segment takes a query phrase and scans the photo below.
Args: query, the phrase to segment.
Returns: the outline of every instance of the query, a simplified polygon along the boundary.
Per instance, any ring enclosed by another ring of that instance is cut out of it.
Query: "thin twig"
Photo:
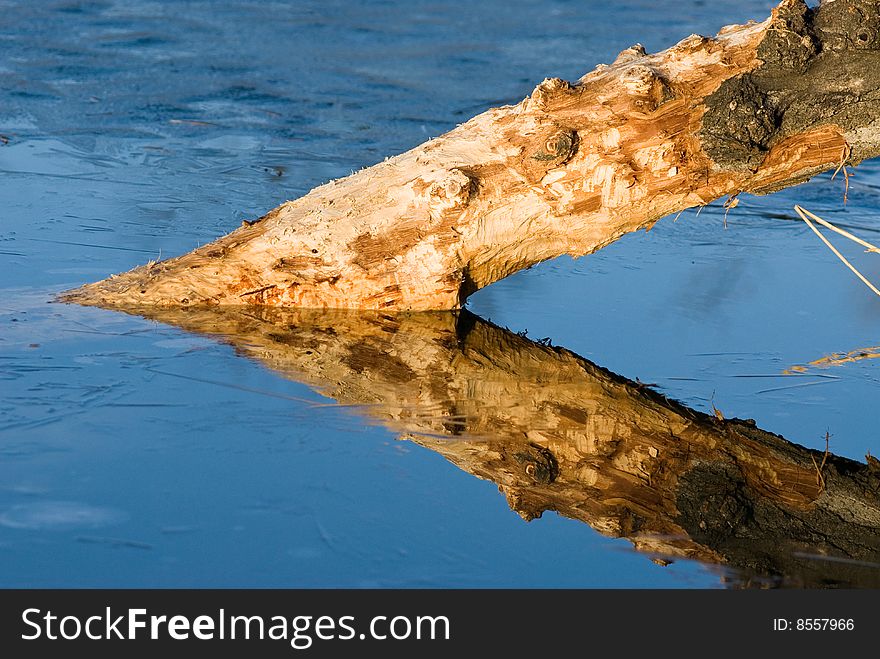
[[[832,175],[830,180],[833,181],[838,173],[842,170],[844,175],[845,182],[844,199],[843,197],[844,206],[847,204],[849,187],[849,181],[850,175],[846,167],[846,163],[852,151],[850,144],[845,144],[842,151],[841,160],[836,170]]]
[[[723,221],[723,225],[724,229],[727,229],[727,217],[731,209],[736,208],[739,202],[739,192],[736,192],[728,197],[723,206],[725,210]]]
[[[820,489],[820,493],[825,490],[825,483],[824,478],[822,474],[821,469],[817,463],[814,456],[811,454],[811,460],[812,460],[817,473],[817,480],[816,478],[817,485]]]
[[[880,291],[849,262],[828,240],[815,226],[806,215],[804,210],[798,204],[794,208],[801,218],[811,229],[842,262],[867,286],[877,295],[880,296]]]
[[[714,399],[715,391],[713,390],[712,396],[710,402],[714,416],[720,421],[726,420],[723,414],[714,404]]]
[[[823,474],[823,470],[829,455],[830,455],[830,432],[826,430],[825,437],[826,445],[821,464],[817,463],[814,456],[811,453],[811,460],[812,460],[817,472],[817,485],[820,489],[820,493],[826,489],[826,482]]]
[[[830,436],[831,438],[830,432],[826,430],[825,437],[826,445],[825,450],[822,461],[820,467],[821,471],[824,467],[828,457],[830,453]]]

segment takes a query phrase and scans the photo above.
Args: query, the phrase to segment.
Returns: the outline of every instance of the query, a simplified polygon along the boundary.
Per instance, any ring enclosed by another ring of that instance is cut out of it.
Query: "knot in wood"
[[[621,51],[613,62],[614,65],[626,64],[625,63],[631,62],[645,56],[647,53],[643,45],[638,43]]]
[[[672,49],[672,50],[684,53],[693,52],[706,48],[712,45],[716,41],[712,38],[707,36],[696,34],[692,34],[677,43]]]
[[[453,168],[448,171],[445,176],[431,184],[428,190],[429,203],[432,216],[438,218],[449,212],[459,212],[466,207],[475,188],[475,180],[465,172],[457,168]]]
[[[527,137],[527,141],[523,145],[523,149],[516,162],[516,168],[532,183],[540,181],[548,171],[564,164],[576,153],[578,146],[578,136],[576,132],[570,129],[552,124]]]
[[[643,112],[650,112],[656,109],[661,105],[675,97],[674,93],[660,73],[651,67],[637,63],[626,69],[621,77],[621,81],[631,98],[635,110]]]
[[[537,108],[542,108],[546,106],[551,99],[571,92],[572,87],[569,82],[557,77],[551,77],[544,80],[536,87],[530,97],[531,105]]]
[[[528,481],[533,483],[546,485],[555,481],[559,472],[558,463],[550,450],[535,444],[528,444],[512,456],[515,462],[520,466]]]
[[[622,78],[622,82],[629,92],[636,95],[646,95],[651,92],[658,76],[656,72],[650,67],[643,65],[635,65],[627,69]]]
[[[542,146],[532,154],[532,159],[557,165],[565,162],[571,157],[576,149],[577,135],[575,132],[567,129],[561,129],[553,132],[546,137]]]
[[[524,521],[529,522],[541,517],[546,507],[527,492],[519,488],[500,486],[499,489],[504,495],[511,510],[518,514]]]

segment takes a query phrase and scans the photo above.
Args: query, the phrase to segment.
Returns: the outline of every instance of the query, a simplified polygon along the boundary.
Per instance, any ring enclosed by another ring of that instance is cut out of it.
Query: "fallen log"
[[[260,307],[167,308],[151,307],[123,310],[194,332],[212,335],[281,375],[304,383],[413,442],[441,454],[464,471],[497,484],[511,508],[528,521],[549,510],[586,523],[604,535],[625,538],[660,564],[684,557],[736,569],[738,585],[771,583],[804,586],[880,587],[880,463],[870,457],[867,464],[801,446],[758,428],[753,421],[721,419],[686,407],[640,384],[612,373],[567,350],[536,342],[481,320],[469,312],[402,314]]]
[[[765,22],[725,27],[714,38],[692,35],[664,52],[648,54],[637,44],[574,83],[547,78],[520,104],[489,110],[436,139],[343,179],[330,182],[211,243],[182,256],[147,265],[64,294],[62,300],[89,305],[263,305],[407,310],[456,309],[476,290],[526,267],[565,254],[576,257],[592,253],[627,233],[648,228],[664,216],[744,192],[762,194],[797,184],[826,169],[880,155],[880,3],[876,0],[828,0],[811,9],[801,0],[783,0]]]

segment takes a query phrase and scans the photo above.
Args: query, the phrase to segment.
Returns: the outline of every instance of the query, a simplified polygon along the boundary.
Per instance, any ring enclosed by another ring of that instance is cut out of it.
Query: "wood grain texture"
[[[213,242],[183,256],[153,263],[64,294],[62,300],[90,305],[240,305],[387,310],[457,309],[472,292],[539,262],[566,254],[576,257],[592,253],[629,232],[646,229],[662,217],[739,192],[769,192],[800,182],[849,158],[852,163],[880,152],[880,77],[865,72],[880,70],[880,43],[862,43],[862,26],[876,18],[877,1],[839,0],[811,10],[800,0],[784,0],[764,22],[723,28],[715,37],[690,36],[665,51],[650,55],[637,45],[573,83],[554,78],[545,80],[521,103],[486,111],[444,135],[345,178],[332,181]]]

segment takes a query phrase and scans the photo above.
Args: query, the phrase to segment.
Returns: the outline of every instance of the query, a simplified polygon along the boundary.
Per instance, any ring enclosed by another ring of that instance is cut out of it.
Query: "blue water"
[[[183,253],[322,183],[411,148],[491,106],[518,101],[547,75],[574,79],[636,41],[656,51],[693,32],[712,34],[723,24],[765,18],[773,3],[753,0],[663,3],[646,2],[159,2],[0,2],[0,169],[0,586],[379,586],[722,587],[721,569],[683,560],[663,567],[581,523],[550,514],[527,524],[510,510],[497,488],[345,408],[312,404],[326,399],[215,342],[153,322],[102,310],[47,304],[55,293],[155,259]],[[844,208],[842,184],[824,175],[803,186],[764,198],[744,197],[724,222],[720,205],[685,213],[577,261],[559,259],[516,275],[472,296],[470,310],[503,326],[547,338],[627,377],[653,383],[698,410],[716,407],[807,446],[822,448],[827,430],[835,453],[863,461],[866,450],[880,456],[876,414],[880,360],[864,360],[817,372],[828,377],[783,378],[782,370],[835,352],[879,345],[880,305],[790,211],[796,202],[877,242],[880,171],[874,162],[858,167]],[[880,281],[880,261],[846,248],[868,276]]]

